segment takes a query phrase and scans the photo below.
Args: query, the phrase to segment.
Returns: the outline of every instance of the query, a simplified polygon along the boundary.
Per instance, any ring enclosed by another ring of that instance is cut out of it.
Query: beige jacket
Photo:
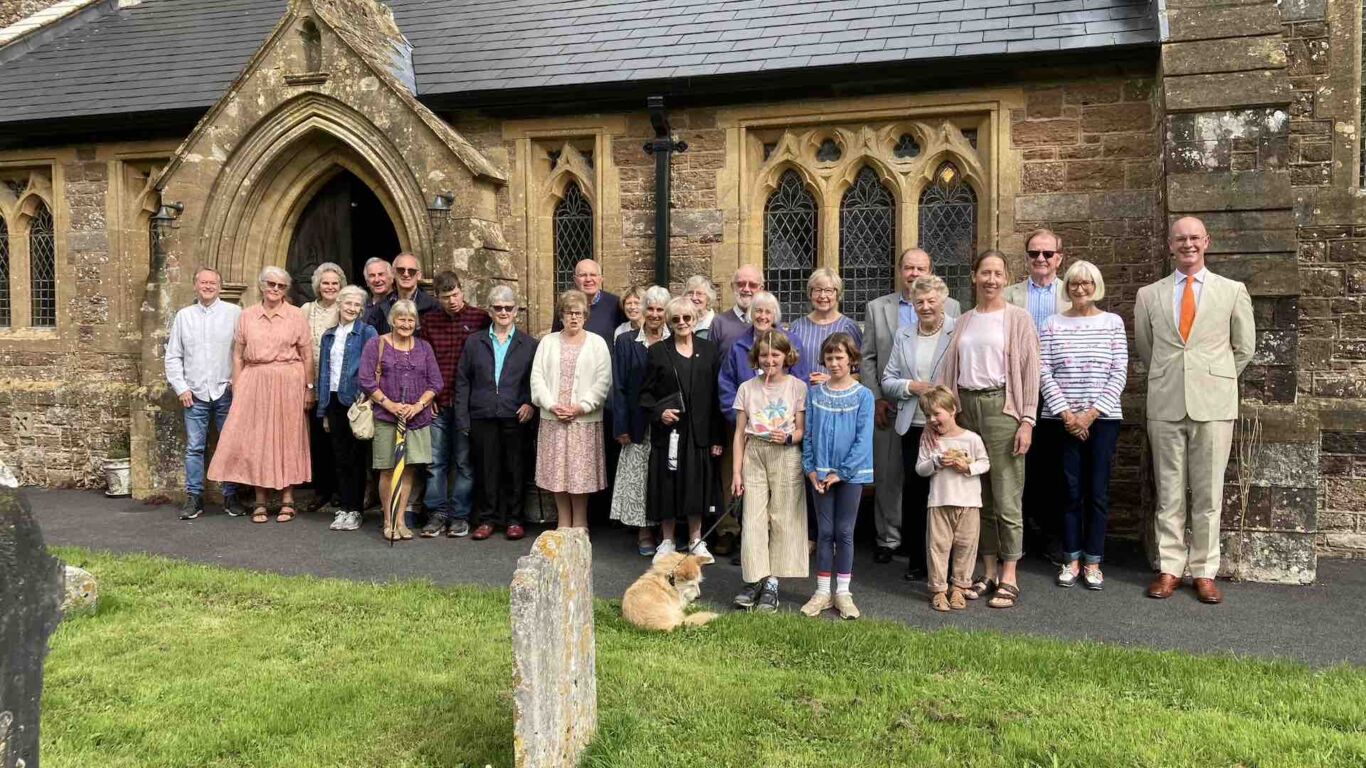
[[[1177,329],[1174,306],[1175,276],[1171,275],[1140,289],[1136,297],[1134,323],[1135,344],[1140,361],[1147,369],[1147,419],[1161,421],[1179,421],[1187,417],[1195,421],[1231,420],[1237,418],[1239,397],[1237,379],[1252,358],[1255,350],[1254,316],[1249,294],[1243,284],[1207,271],[1189,341],[1183,342]]]
[[[1006,301],[1011,304],[1027,310],[1028,286],[1029,278],[1008,286],[1003,294]],[[1056,301],[1056,311],[1060,313],[1070,309],[1071,305],[1061,275],[1055,278],[1052,285]]]

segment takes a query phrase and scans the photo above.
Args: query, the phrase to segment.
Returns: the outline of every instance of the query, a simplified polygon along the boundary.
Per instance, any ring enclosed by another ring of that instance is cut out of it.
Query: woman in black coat
[[[490,538],[495,522],[505,526],[506,539],[517,540],[526,534],[522,523],[526,480],[527,450],[533,437],[529,425],[537,409],[531,404],[530,375],[538,340],[514,327],[517,310],[515,295],[508,286],[496,286],[489,292],[489,310],[494,322],[488,330],[475,332],[467,341],[457,367],[455,387],[455,428],[469,431],[470,456],[475,479],[473,513],[474,541]],[[496,372],[495,342],[504,351],[501,369]]]
[[[689,530],[689,548],[704,562],[714,562],[701,537],[702,515],[717,511],[721,501],[717,459],[721,455],[725,429],[716,394],[721,360],[714,344],[693,334],[698,312],[687,298],[676,298],[667,304],[666,315],[673,337],[648,348],[646,370],[639,403],[650,414],[650,464],[647,499],[647,517],[661,526],[662,540],[657,549],[656,559],[675,551],[675,521],[686,518]]]

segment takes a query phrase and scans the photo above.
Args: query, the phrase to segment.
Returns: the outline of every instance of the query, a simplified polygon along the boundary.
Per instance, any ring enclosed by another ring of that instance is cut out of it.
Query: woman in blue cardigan
[[[339,506],[330,529],[341,531],[358,530],[361,524],[365,483],[368,476],[367,445],[353,437],[347,411],[360,395],[359,380],[359,364],[364,344],[378,335],[377,329],[359,320],[365,306],[366,292],[358,286],[348,285],[338,293],[339,325],[324,331],[320,341],[317,415],[324,420],[324,429],[328,433],[339,498]]]

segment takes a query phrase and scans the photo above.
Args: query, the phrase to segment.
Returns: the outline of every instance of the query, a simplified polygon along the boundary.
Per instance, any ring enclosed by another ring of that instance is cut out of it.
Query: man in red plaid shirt
[[[485,311],[466,303],[459,277],[453,271],[442,271],[435,276],[433,284],[439,306],[421,315],[418,334],[432,346],[444,383],[436,398],[436,416],[431,425],[433,458],[429,465],[424,504],[430,516],[420,535],[425,538],[438,537],[444,530],[449,538],[469,535],[473,485],[473,470],[470,462],[468,434],[455,429],[453,404],[457,365],[469,336],[490,327],[492,317]]]

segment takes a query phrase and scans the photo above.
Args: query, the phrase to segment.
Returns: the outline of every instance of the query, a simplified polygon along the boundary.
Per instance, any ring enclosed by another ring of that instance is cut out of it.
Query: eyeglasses
[[[583,311],[573,310],[567,310],[562,312],[562,316],[566,318],[579,318],[583,317],[585,313]]]
[[[1090,287],[1094,287],[1095,283],[1089,280],[1074,280],[1069,283],[1069,287],[1075,288]]]
[[[496,305],[491,308],[492,311],[501,313],[508,312],[513,312],[516,310],[516,306],[505,305]]]
[[[737,289],[743,289],[758,290],[762,288],[762,283],[754,281],[736,281],[733,286]]]
[[[413,276],[418,274],[420,270],[419,268],[395,268],[395,272],[399,275],[404,276]]]
[[[285,290],[289,287],[289,283],[283,283],[272,281],[265,281],[266,288],[274,290]]]
[[[673,324],[688,323],[692,323],[695,318],[693,315],[678,315],[669,319],[669,322]]]
[[[837,295],[837,289],[830,287],[819,287],[811,289],[811,295]]]
[[[1046,259],[1052,259],[1057,253],[1056,251],[1048,250],[1027,250],[1026,253],[1030,259],[1037,259],[1041,258]]]

